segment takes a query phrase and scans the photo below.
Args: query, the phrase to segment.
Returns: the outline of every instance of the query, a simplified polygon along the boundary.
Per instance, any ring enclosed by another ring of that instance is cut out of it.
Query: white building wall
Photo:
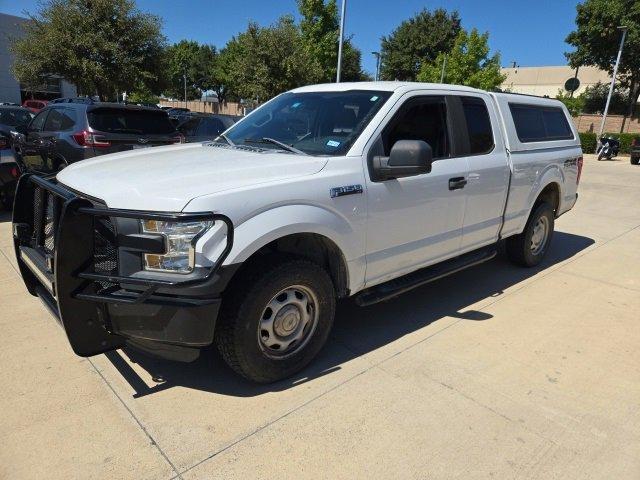
[[[21,99],[20,84],[13,75],[11,68],[14,58],[10,51],[11,39],[18,38],[23,35],[22,25],[30,20],[24,18],[5,14],[0,14],[0,102],[6,102],[21,103]],[[73,97],[77,96],[77,91],[74,85],[66,81],[62,80],[61,85],[61,96],[69,97]]]

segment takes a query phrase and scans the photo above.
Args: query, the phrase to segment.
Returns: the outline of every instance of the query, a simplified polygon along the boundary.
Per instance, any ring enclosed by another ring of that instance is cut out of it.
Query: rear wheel
[[[638,157],[631,157],[630,159],[630,163],[633,165],[638,165],[640,162],[640,156]]]
[[[513,236],[506,239],[506,249],[508,257],[514,262],[524,266],[530,267],[538,265],[543,259],[551,240],[554,229],[554,218],[555,216],[553,208],[547,202],[540,202],[534,208],[529,218],[522,234]]]
[[[330,277],[324,269],[311,261],[289,257],[276,257],[268,261],[257,264],[239,277],[225,294],[221,313],[216,330],[216,344],[226,363],[239,374],[250,380],[261,383],[273,382],[290,376],[302,369],[314,358],[326,342],[333,323],[335,308],[335,291]]]

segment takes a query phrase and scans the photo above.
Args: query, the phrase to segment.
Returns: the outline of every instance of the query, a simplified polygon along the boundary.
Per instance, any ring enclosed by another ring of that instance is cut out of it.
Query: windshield
[[[266,104],[238,123],[225,133],[225,138],[231,143],[271,149],[284,150],[278,143],[293,147],[291,151],[297,150],[310,155],[345,155],[351,145],[357,138],[375,114],[389,97],[392,92],[370,91],[346,91],[338,92],[285,93]]]
[[[11,126],[24,126],[28,124],[33,116],[30,112],[24,109],[11,108],[9,109],[0,109],[0,124]]]

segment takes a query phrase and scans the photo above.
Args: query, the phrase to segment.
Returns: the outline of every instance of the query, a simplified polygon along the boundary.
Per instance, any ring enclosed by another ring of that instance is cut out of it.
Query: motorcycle
[[[608,160],[618,155],[620,147],[620,143],[619,140],[612,137],[601,137],[599,146],[597,152],[599,161],[605,158]]]

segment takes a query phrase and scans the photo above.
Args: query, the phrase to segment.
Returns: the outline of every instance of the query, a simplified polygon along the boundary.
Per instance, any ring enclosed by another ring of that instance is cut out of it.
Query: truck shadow
[[[204,351],[197,361],[187,364],[155,359],[130,349],[104,354],[135,391],[134,399],[178,386],[231,396],[248,397],[287,389],[340,370],[343,363],[375,350],[446,317],[452,317],[465,321],[489,321],[493,315],[468,308],[480,301],[490,302],[492,297],[497,299],[509,288],[576,255],[595,243],[591,238],[563,232],[555,232],[547,258],[539,267],[528,269],[513,265],[502,254],[489,262],[458,273],[407,293],[390,301],[367,307],[359,307],[350,299],[339,303],[332,335],[323,351],[307,368],[292,378],[269,385],[256,385],[241,378],[228,368],[213,347]],[[128,362],[136,363],[154,379],[155,385],[149,386]]]

